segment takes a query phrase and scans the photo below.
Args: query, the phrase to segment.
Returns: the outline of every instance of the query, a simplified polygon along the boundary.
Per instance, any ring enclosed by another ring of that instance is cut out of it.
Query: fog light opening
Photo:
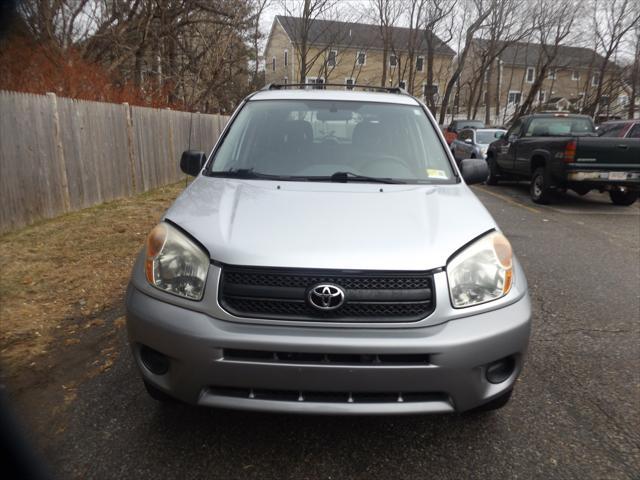
[[[515,369],[516,363],[514,356],[509,356],[488,365],[486,369],[486,379],[491,383],[495,384],[502,383],[510,377]]]
[[[168,372],[170,363],[169,358],[163,354],[149,347],[143,345],[140,349],[140,357],[143,364],[148,370],[157,375],[163,375]]]

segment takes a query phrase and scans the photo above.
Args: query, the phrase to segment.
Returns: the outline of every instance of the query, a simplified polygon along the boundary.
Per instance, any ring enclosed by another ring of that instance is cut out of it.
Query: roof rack
[[[362,89],[366,91],[371,91],[391,93],[406,95],[410,95],[406,90],[398,86],[392,87],[388,87],[365,85],[352,84],[352,85],[329,83],[314,84],[300,83],[289,83],[285,84],[269,83],[261,89],[262,91],[290,89],[315,89],[322,90],[327,88],[325,87],[338,87],[350,90],[357,89]]]

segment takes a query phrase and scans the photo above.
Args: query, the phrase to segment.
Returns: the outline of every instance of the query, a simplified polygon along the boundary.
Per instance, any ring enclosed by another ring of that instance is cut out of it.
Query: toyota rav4
[[[186,151],[181,158],[181,170],[196,177],[150,233],[134,267],[126,299],[128,333],[134,358],[149,393],[155,398],[207,406],[278,412],[341,414],[402,414],[495,409],[507,403],[523,364],[530,332],[530,304],[525,275],[507,239],[467,184],[485,181],[488,171],[484,159],[464,159],[458,168],[434,119],[424,104],[400,90],[363,91],[295,88],[290,86],[270,86],[242,101],[210,154]]]

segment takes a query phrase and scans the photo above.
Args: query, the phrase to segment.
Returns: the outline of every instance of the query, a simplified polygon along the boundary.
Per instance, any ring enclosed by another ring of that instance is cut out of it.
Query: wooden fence
[[[29,224],[37,220],[84,208],[117,198],[135,194],[177,181],[184,177],[179,168],[179,155],[189,147],[196,150],[209,151],[218,137],[228,118],[224,116],[194,113],[79,100],[58,97],[54,94],[40,95],[0,91],[0,233]]]

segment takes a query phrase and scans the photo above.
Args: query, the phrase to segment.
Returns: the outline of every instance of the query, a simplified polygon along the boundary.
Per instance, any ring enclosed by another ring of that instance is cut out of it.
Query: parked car
[[[590,117],[582,115],[560,114],[534,114],[517,119],[503,137],[490,145],[487,156],[490,173],[487,183],[494,186],[501,178],[531,179],[530,195],[533,201],[539,203],[549,203],[555,190],[571,189],[582,195],[592,190],[608,191],[612,202],[618,205],[631,205],[638,197],[640,189],[640,142],[634,139],[595,137],[595,128]]]
[[[597,135],[601,137],[633,138],[640,139],[640,120],[615,120],[602,123],[597,130]]]
[[[451,145],[451,150],[456,161],[468,158],[485,158],[490,143],[501,137],[507,131],[502,129],[462,129]]]
[[[485,126],[482,121],[476,120],[466,119],[468,120],[454,120],[450,123],[445,132],[445,138],[448,145],[450,145],[456,138],[459,132],[464,129],[471,128],[484,128]]]
[[[183,172],[197,177],[178,198],[151,233],[134,266],[126,300],[128,333],[133,355],[150,395],[161,400],[172,398],[199,405],[279,412],[342,414],[385,414],[447,412],[498,408],[507,402],[523,365],[529,337],[531,312],[525,275],[506,237],[467,185],[485,180],[488,170],[484,159],[464,159],[458,169],[429,110],[414,97],[400,93],[323,90],[299,90],[272,86],[245,99],[233,115],[208,159],[203,152],[185,152],[180,162]],[[344,124],[337,135],[326,126]]]

